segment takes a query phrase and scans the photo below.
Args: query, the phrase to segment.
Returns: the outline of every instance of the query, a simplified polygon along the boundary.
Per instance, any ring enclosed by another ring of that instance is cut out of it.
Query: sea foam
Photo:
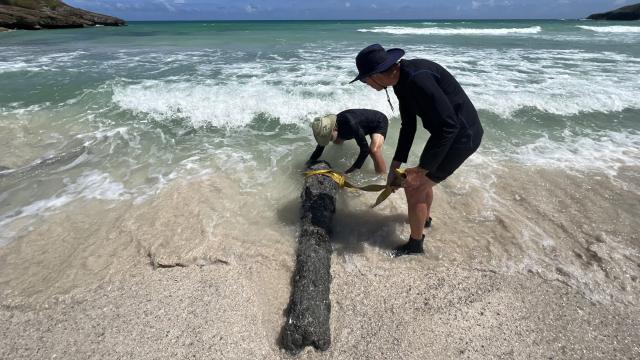
[[[573,50],[536,50],[514,49],[505,51],[494,49],[479,50],[462,48],[452,49],[409,46],[404,49],[414,57],[431,59],[447,67],[461,84],[477,108],[497,114],[503,117],[508,117],[520,110],[530,108],[557,115],[570,115],[593,112],[614,112],[629,108],[640,108],[640,83],[629,78],[629,73],[640,73],[640,59],[623,54],[608,52],[593,52]]]
[[[557,168],[579,172],[588,171],[597,171],[612,176],[616,175],[621,166],[640,166],[640,133],[624,131],[606,131],[578,136],[570,131],[564,131],[563,141],[553,140],[545,136],[530,144],[517,147],[510,156],[514,159],[526,165],[538,166],[546,168]]]
[[[304,59],[236,63],[232,67],[221,64],[209,64],[203,72],[215,74],[208,78],[201,77],[115,82],[111,87],[113,103],[126,110],[161,121],[178,118],[185,120],[193,126],[238,127],[246,126],[258,113],[278,118],[281,123],[305,125],[312,117],[330,112],[338,112],[347,108],[371,108],[379,110],[390,116],[397,115],[397,99],[391,94],[396,113],[391,112],[383,92],[377,92],[361,84],[347,84],[355,74],[353,60],[349,57],[335,57],[331,67],[327,67],[315,59],[327,57],[325,50],[306,54]],[[523,109],[531,108],[556,115],[570,115],[592,112],[615,112],[630,108],[640,108],[640,83],[629,80],[629,73],[640,73],[640,60],[625,54],[571,50],[535,50],[513,49],[508,50],[406,46],[407,57],[431,59],[445,66],[459,80],[477,108],[507,117]]]
[[[493,35],[497,36],[519,34],[536,34],[542,31],[541,26],[536,26],[524,28],[449,28],[427,27],[422,28],[418,27],[407,27],[385,26],[383,27],[376,27],[369,29],[358,29],[359,32],[363,32],[386,33],[400,35]]]
[[[584,26],[580,25],[576,27],[586,30],[602,33],[640,33],[640,26],[622,26],[618,25],[614,26]]]
[[[34,217],[47,215],[68,204],[78,199],[121,200],[131,197],[129,193],[125,188],[123,184],[115,180],[107,173],[97,170],[91,170],[84,173],[74,181],[65,180],[66,186],[61,190],[52,196],[48,198],[37,200],[29,204],[0,215],[0,229],[4,229],[0,235],[0,246],[10,241],[15,235],[14,231],[7,231],[5,228],[14,221],[23,218],[33,218],[25,222],[24,229],[36,219]]]
[[[249,81],[245,83],[218,83],[211,81],[199,83],[182,82],[170,83],[159,81],[145,81],[140,84],[125,86],[116,86],[113,91],[113,101],[121,107],[137,114],[145,114],[158,121],[174,118],[186,118],[193,127],[209,126],[234,128],[245,126],[257,115],[264,114],[278,118],[282,124],[303,124],[311,118],[329,112],[338,112],[348,108],[360,107],[378,109],[390,115],[391,111],[386,103],[384,96],[373,91],[348,91],[345,87],[330,89],[326,86],[299,85],[295,86],[286,85],[278,86],[265,84],[261,81]]]
[[[45,54],[41,54],[37,56],[25,55],[24,49],[3,48],[3,57],[0,57],[0,74],[5,73],[23,71],[35,72],[40,71],[48,71],[63,68],[67,66],[72,65],[82,56],[87,53],[83,51],[79,51]]]

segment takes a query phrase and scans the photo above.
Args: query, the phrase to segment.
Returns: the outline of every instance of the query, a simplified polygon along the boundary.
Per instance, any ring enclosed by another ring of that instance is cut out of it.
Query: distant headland
[[[91,12],[72,7],[59,0],[0,0],[0,32],[2,28],[9,29],[37,30],[42,29],[77,28],[99,25],[110,26],[121,26],[126,25],[125,21],[121,19]]]
[[[640,3],[637,4],[625,6],[609,12],[593,14],[587,17],[587,19],[596,20],[640,20]]]

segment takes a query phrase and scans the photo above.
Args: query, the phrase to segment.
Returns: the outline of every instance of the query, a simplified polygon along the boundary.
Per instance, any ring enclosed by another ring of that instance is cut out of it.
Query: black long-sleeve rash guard
[[[382,133],[386,138],[386,133],[388,122],[387,116],[377,110],[363,109],[348,109],[337,114],[336,124],[338,131],[337,137],[343,140],[347,140],[354,139],[360,148],[360,152],[356,160],[353,164],[346,172],[348,173],[356,169],[360,169],[370,152],[366,136],[375,133]],[[324,149],[323,146],[318,145],[310,157],[310,161],[316,161],[321,155]]]
[[[420,157],[419,166],[428,171],[434,171],[452,146],[461,149],[468,146],[472,146],[477,133],[481,136],[482,130],[476,109],[460,85],[446,69],[434,62],[422,59],[400,60],[400,77],[398,82],[393,88],[399,102],[401,118],[401,127],[395,154],[393,159],[406,164],[415,135],[417,124],[416,114],[422,119],[423,127],[431,134]]]

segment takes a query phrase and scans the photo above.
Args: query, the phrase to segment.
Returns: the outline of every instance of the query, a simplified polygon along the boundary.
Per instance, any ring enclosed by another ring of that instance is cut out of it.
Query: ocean
[[[377,92],[361,83],[348,84],[356,74],[354,59],[359,50],[372,43],[405,49],[405,58],[426,58],[442,64],[458,79],[478,110],[485,130],[482,146],[453,176],[436,188],[432,229],[426,230],[426,255],[421,266],[445,262],[500,273],[526,273],[568,285],[595,302],[633,303],[640,273],[640,23],[544,20],[510,21],[288,21],[132,22],[128,26],[27,32],[0,33],[0,285],[22,294],[65,292],[124,270],[136,263],[172,266],[200,265],[237,258],[254,258],[276,263],[292,256],[296,243],[299,200],[304,164],[316,146],[309,125],[313,117],[352,108],[372,108],[383,112],[392,119],[383,152],[388,165],[394,152],[400,123],[397,102],[390,88],[393,112],[383,92]],[[333,239],[336,256],[348,266],[363,261],[393,261],[388,250],[409,238],[404,195],[399,191],[377,209],[369,209],[376,195],[343,189],[338,202]],[[348,168],[358,154],[355,143],[328,146],[323,157],[341,172]],[[348,178],[358,184],[383,183],[369,159],[361,170]],[[407,166],[415,166],[429,133],[419,128]]]

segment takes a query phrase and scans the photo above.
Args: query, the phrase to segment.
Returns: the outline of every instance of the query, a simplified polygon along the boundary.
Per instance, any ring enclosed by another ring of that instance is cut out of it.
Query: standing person
[[[430,211],[433,200],[433,187],[448,177],[472,154],[478,149],[483,135],[483,130],[476,109],[460,85],[450,73],[439,64],[425,59],[399,60],[404,54],[403,49],[391,49],[387,51],[378,44],[373,44],[360,51],[356,58],[356,64],[359,74],[352,82],[359,80],[379,91],[392,85],[399,102],[401,123],[397,146],[389,172],[387,184],[393,183],[396,169],[407,160],[417,129],[417,115],[421,118],[423,126],[430,134],[419,160],[418,166],[406,169],[406,177],[404,187],[408,205],[408,214],[411,231],[409,242],[396,248],[394,252],[395,256],[416,253],[423,253],[423,228],[431,225]]]
[[[388,127],[388,120],[385,114],[378,111],[366,109],[350,109],[341,112],[336,115],[328,115],[314,119],[312,126],[313,133],[318,144],[315,150],[312,154],[308,162],[315,162],[321,155],[325,147],[331,142],[337,144],[341,144],[346,140],[354,139],[360,148],[359,155],[353,164],[345,173],[349,173],[360,168],[369,154],[372,158],[376,172],[380,174],[386,174],[386,165],[382,153],[382,148]],[[367,142],[366,135],[371,136],[371,145]]]

